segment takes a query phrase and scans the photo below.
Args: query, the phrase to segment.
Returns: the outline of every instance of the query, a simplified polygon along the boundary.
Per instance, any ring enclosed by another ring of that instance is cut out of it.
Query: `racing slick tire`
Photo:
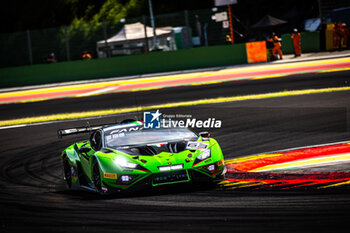
[[[67,189],[71,189],[72,187],[72,169],[73,169],[71,165],[70,166],[69,161],[66,155],[63,159],[63,164],[64,178],[66,185]]]
[[[98,161],[96,160],[98,159],[94,159],[93,162],[93,170],[92,168],[93,176],[93,183],[97,192],[101,194],[102,186],[101,175]]]

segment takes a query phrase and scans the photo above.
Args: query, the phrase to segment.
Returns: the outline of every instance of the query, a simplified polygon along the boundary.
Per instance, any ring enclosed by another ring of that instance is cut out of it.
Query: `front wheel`
[[[93,183],[96,189],[100,194],[101,192],[101,181],[100,170],[99,165],[96,159],[94,159],[93,164]]]

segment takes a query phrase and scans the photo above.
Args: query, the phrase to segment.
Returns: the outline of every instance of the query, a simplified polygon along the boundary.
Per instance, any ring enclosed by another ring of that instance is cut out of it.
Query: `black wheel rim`
[[[65,178],[68,188],[71,188],[72,182],[71,167],[66,157],[64,160],[64,172]]]
[[[93,166],[93,180],[95,188],[99,191],[101,190],[101,184],[100,173],[98,164],[96,160],[95,159]]]

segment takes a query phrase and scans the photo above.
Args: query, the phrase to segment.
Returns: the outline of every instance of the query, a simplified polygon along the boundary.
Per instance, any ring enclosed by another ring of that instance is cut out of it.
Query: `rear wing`
[[[112,125],[117,125],[117,122],[115,122],[108,124],[100,125],[90,126],[89,122],[85,122],[87,123],[87,126],[85,127],[79,127],[68,129],[61,129],[57,130],[57,134],[58,138],[62,138],[64,136],[83,133],[90,133],[99,129],[101,129],[104,127]],[[126,124],[128,123],[138,121],[134,119],[125,119],[118,124]]]
[[[86,127],[78,127],[67,129],[61,129],[57,130],[57,132],[58,138],[62,138],[64,136],[79,134],[84,133],[90,133],[97,130],[107,126],[114,125],[118,124],[115,122],[107,124],[94,126],[90,126],[88,121]],[[120,124],[136,121],[137,120],[131,119],[125,119],[127,120],[123,120]]]
[[[105,125],[101,126],[93,126],[83,127],[75,128],[65,129],[61,129],[57,130],[58,139],[59,138],[63,138],[61,137],[71,135],[85,133],[89,133],[96,130],[103,128]]]

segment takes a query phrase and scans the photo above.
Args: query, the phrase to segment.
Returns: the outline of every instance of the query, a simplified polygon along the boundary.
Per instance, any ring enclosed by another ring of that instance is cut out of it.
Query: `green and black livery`
[[[226,171],[223,154],[218,142],[210,136],[208,132],[197,134],[186,128],[152,129],[144,129],[142,120],[113,125],[59,130],[57,134],[61,137],[66,135],[91,132],[90,139],[75,143],[64,150],[61,155],[64,173],[64,178],[69,189],[85,189],[103,194],[137,190],[151,187],[181,183],[198,182],[214,182],[222,179]]]

